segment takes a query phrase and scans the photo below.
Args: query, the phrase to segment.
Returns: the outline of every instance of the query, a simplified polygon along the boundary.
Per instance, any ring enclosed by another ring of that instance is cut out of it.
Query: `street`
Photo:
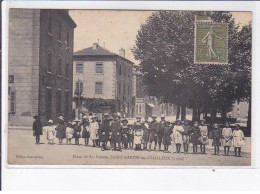
[[[86,147],[81,137],[80,140],[80,145],[74,145],[74,138],[72,141],[73,145],[66,145],[66,140],[64,140],[62,145],[57,144],[57,138],[54,145],[49,145],[46,138],[46,134],[41,136],[41,144],[39,145],[35,144],[35,139],[32,135],[32,131],[27,129],[15,129],[11,128],[8,133],[8,164],[31,165],[147,165],[145,166],[154,165],[185,166],[249,166],[251,162],[251,156],[250,152],[251,138],[246,138],[246,144],[242,149],[242,157],[234,157],[233,147],[231,149],[230,156],[223,156],[223,147],[220,148],[220,156],[213,155],[213,150],[211,146],[207,146],[206,154],[196,154],[198,155],[181,153],[179,154],[175,153],[175,145],[171,145],[169,148],[170,153],[165,153],[157,151],[150,151],[152,152],[144,151],[122,150],[122,152],[109,150],[103,151],[99,148],[94,148],[90,146]],[[192,148],[190,144],[189,152],[192,152]],[[199,147],[198,150],[200,152]]]

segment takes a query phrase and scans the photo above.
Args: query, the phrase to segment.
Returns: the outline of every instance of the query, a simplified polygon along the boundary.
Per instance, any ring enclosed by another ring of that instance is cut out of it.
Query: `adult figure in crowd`
[[[184,153],[187,154],[189,149],[190,138],[191,128],[189,124],[189,121],[186,119],[185,118],[183,125],[183,127],[184,131],[182,135],[183,135],[183,145]]]
[[[200,136],[201,134],[200,141],[200,145],[201,153],[205,154],[206,152],[206,146],[208,143],[208,129],[207,125],[206,125],[204,120],[201,120],[200,131]]]
[[[98,132],[99,126],[97,121],[96,120],[96,116],[92,116],[91,118],[90,127],[89,125],[90,139],[91,139],[93,143],[93,147],[96,147],[97,145],[97,139],[99,138],[98,136]]]
[[[150,133],[149,129],[149,125],[148,118],[146,117],[144,122],[142,123],[143,135],[143,145],[144,145],[143,149],[146,150],[147,150],[147,148],[149,140],[149,133]]]
[[[171,146],[171,138],[172,130],[172,126],[170,126],[170,122],[169,121],[165,121],[164,127],[163,130],[163,135],[162,142],[164,146],[164,153],[169,153],[168,148],[170,144]]]
[[[73,129],[74,131],[73,136],[75,139],[75,145],[80,145],[79,142],[80,135],[81,131],[80,120],[79,119],[75,119],[73,123]]]
[[[33,136],[37,137],[36,138],[36,144],[40,144],[40,135],[43,135],[42,131],[43,129],[41,121],[39,116],[37,114],[35,117],[34,115],[35,122],[34,120],[33,127]]]
[[[122,122],[121,131],[121,136],[122,146],[124,149],[128,149],[128,138],[129,126],[126,124],[128,124],[128,120],[124,118],[121,122]]]
[[[157,142],[157,132],[158,122],[156,120],[157,117],[154,114],[152,117],[152,121],[151,121],[150,125],[149,129],[150,127],[149,140],[149,151],[151,151],[152,144],[154,141],[154,150],[156,150]]]
[[[62,144],[63,143],[63,139],[66,138],[66,124],[65,124],[63,116],[59,116],[58,119],[58,123],[56,127],[56,137],[58,138],[59,142],[59,144]]]
[[[128,125],[129,130],[128,131],[128,139],[129,149],[131,149],[132,150],[134,146],[133,147],[134,143],[134,127],[130,125]]]
[[[191,138],[190,140],[193,145],[193,154],[197,154],[197,148],[199,143],[200,133],[199,123],[198,121],[194,121],[194,124],[192,128],[191,129]]]
[[[176,153],[180,153],[181,151],[181,144],[183,143],[182,138],[182,134],[184,131],[182,124],[183,123],[179,120],[177,120],[175,125],[173,129],[173,142],[175,143],[176,147]]]
[[[233,132],[233,144],[235,153],[235,157],[240,157],[241,155],[241,147],[244,146],[245,142],[244,144],[244,140],[245,140],[243,131],[240,129],[240,125],[238,124],[236,124],[235,129]]]
[[[106,113],[105,112],[103,121],[100,127],[100,135],[99,139],[101,144],[101,150],[103,151],[107,149],[107,142],[109,138],[109,127],[110,129],[109,120],[109,115],[110,114]]]
[[[110,147],[114,148],[113,147],[112,132],[111,126],[113,122],[114,121],[113,116],[109,118],[109,134],[107,142],[107,147],[108,145],[108,141],[110,143]]]
[[[165,115],[161,115],[161,120],[158,125],[157,130],[157,139],[159,147],[159,151],[161,151],[161,145],[163,136],[163,132],[165,124]]]
[[[88,146],[89,144],[89,140],[90,136],[89,127],[90,123],[88,118],[85,114],[85,116],[83,116],[82,121],[80,124],[81,130],[82,128],[82,133],[81,135],[84,140],[85,144],[85,146]]]
[[[222,130],[222,136],[223,140],[222,141],[224,148],[224,154],[225,156],[229,155],[230,148],[232,145],[232,139],[233,133],[231,127],[230,129],[230,125],[228,121],[226,123],[225,121],[225,126]]]
[[[48,144],[53,144],[54,142],[55,132],[55,128],[51,125],[53,125],[53,120],[50,119],[47,123],[46,130],[46,137],[47,135]]]
[[[221,145],[221,132],[219,127],[217,123],[216,122],[213,126],[213,129],[211,133],[211,138],[213,139],[213,143],[212,144],[214,147],[214,155],[219,155],[219,148]]]
[[[117,114],[113,114],[113,119],[114,119],[111,124],[112,137],[113,151],[116,151],[117,149],[117,145],[120,152],[121,150],[122,152],[121,148],[121,133],[120,135],[121,129],[121,124]]]
[[[98,123],[98,130],[97,135],[98,133],[98,139],[96,141],[97,147],[100,147],[100,140],[101,132],[100,127],[101,129],[102,121],[100,119],[96,118],[96,122]]]

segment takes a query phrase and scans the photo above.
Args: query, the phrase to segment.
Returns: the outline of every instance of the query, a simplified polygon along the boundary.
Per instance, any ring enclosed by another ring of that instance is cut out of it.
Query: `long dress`
[[[153,121],[150,123],[150,127],[148,128],[150,128],[149,139],[150,142],[155,141],[157,141],[156,132],[157,132],[158,122],[157,121]]]
[[[163,137],[162,141],[163,145],[171,145],[171,141],[172,127],[170,126],[165,126],[163,130]]]
[[[101,125],[101,129],[100,130],[101,134],[99,138],[100,142],[107,142],[109,138],[109,129],[110,131],[109,121],[108,119],[104,119],[104,120]]]
[[[63,123],[58,123],[56,127],[56,137],[61,139],[66,138],[66,125]]]
[[[80,126],[76,124],[73,126],[74,134],[73,132],[73,136],[75,139],[79,139],[80,137],[81,130],[81,126]]]
[[[121,139],[123,144],[128,144],[128,135],[129,127],[127,125],[123,125],[121,128]]]
[[[181,126],[175,125],[173,129],[173,139],[175,144],[181,144],[183,143],[182,134],[184,131],[183,127],[180,125]]]
[[[91,122],[89,128],[90,135],[90,139],[95,140],[99,139],[98,138],[98,130],[99,126],[97,122]]]
[[[120,135],[121,127],[120,120],[115,120],[117,121],[113,121],[111,124],[112,138],[112,142],[115,143],[120,143],[121,141],[121,133]]]
[[[183,143],[188,144],[189,144],[190,140],[190,136],[191,128],[189,125],[183,125],[184,132],[183,133]]]
[[[198,127],[192,127],[191,130],[191,135],[190,142],[195,145],[198,145],[199,144],[200,132],[200,128]]]
[[[243,138],[244,140],[244,135],[243,131],[239,129],[240,130],[234,130],[233,133],[233,146],[236,147],[240,147],[244,146],[244,143],[245,145]]]
[[[52,126],[47,126],[45,130],[46,131],[47,139],[48,140],[54,140],[55,130],[56,129]]]
[[[143,142],[147,144],[149,140],[149,132],[150,134],[149,129],[149,124],[148,123],[144,123],[142,124],[143,132]]]
[[[232,135],[233,133],[231,128],[223,128],[222,132],[223,142],[222,140],[223,146],[230,146],[228,147],[232,146]]]
[[[89,122],[87,121],[88,122],[83,122],[79,125],[82,127],[82,133],[81,137],[84,138],[90,138],[90,134],[88,129],[89,127]]]
[[[221,137],[221,133],[219,129],[213,129],[212,131],[212,135],[211,135],[213,140],[212,145],[215,146],[221,146],[221,142],[220,141]]]
[[[135,129],[134,134],[134,143],[135,145],[143,143],[142,142],[142,140],[143,132],[141,128],[139,129]]]
[[[66,130],[66,139],[72,139],[73,138],[73,134],[74,132],[73,128],[69,127],[67,127]]]
[[[201,135],[200,139],[200,143],[203,145],[207,145],[208,143],[208,130],[207,126],[203,125],[204,126],[200,126],[200,135]]]
[[[38,136],[43,135],[42,130],[43,129],[41,121],[39,121],[35,120],[33,124],[33,130],[34,134],[33,135],[37,137]]]

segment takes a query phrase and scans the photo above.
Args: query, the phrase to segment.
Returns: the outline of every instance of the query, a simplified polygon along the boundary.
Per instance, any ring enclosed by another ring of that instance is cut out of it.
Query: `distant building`
[[[66,10],[10,9],[9,16],[9,77],[9,125],[16,125],[31,126],[33,122],[33,115],[39,115],[44,124],[49,119],[56,120],[57,116],[62,115],[67,119],[70,119],[72,115],[72,83],[73,75],[72,71],[73,67],[73,43],[74,29],[76,25]]]
[[[247,118],[248,116],[249,103],[247,102],[237,102],[233,104],[233,106],[232,111],[227,114],[228,117],[235,118]]]
[[[104,107],[103,112],[120,112],[128,117],[133,117],[133,105],[134,107],[133,98],[132,88],[133,70],[133,62],[132,62],[125,58],[125,49],[120,49],[118,54],[113,53],[103,48],[96,43],[92,45],[94,46],[75,52],[74,55],[74,67],[73,72],[74,82],[73,80],[74,94],[76,96],[81,96],[87,98],[94,98],[109,99],[116,100],[117,103],[115,107]]]

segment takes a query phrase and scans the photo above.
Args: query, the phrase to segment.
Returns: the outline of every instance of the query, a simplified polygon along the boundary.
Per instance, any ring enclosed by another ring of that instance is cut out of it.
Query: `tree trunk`
[[[211,124],[215,123],[216,121],[216,116],[217,112],[216,109],[211,109],[211,111],[210,115],[211,119],[209,120],[211,120]]]
[[[202,110],[198,109],[198,120],[200,120],[201,111]]]
[[[183,104],[183,106],[181,106],[181,119],[182,121],[186,119],[186,108]]]
[[[222,122],[224,123],[226,120],[226,107],[222,107],[221,118]]]
[[[182,108],[178,105],[177,107],[176,120],[178,120],[180,116],[180,108]]]
[[[249,103],[248,116],[247,125],[247,129],[248,135],[252,136],[251,135],[251,98],[250,96]]]
[[[192,118],[192,122],[193,121],[197,120],[197,109],[195,108],[193,108]]]

